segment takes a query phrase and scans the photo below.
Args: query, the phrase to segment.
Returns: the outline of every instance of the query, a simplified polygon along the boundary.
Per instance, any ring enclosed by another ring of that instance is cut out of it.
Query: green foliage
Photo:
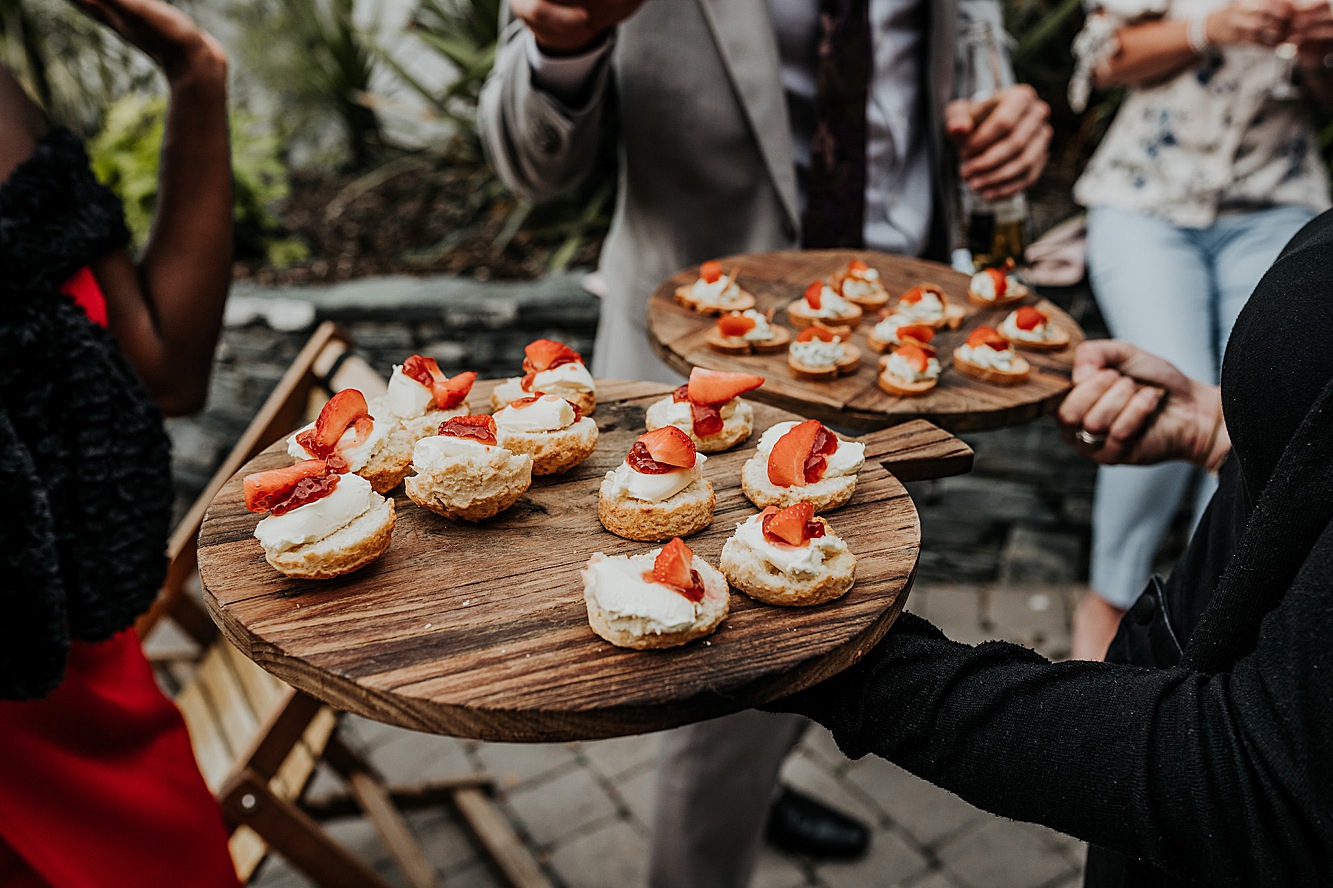
[[[88,143],[94,173],[120,196],[135,242],[141,246],[149,236],[158,190],[159,157],[164,133],[166,106],[165,98],[130,95],[110,105],[99,133]],[[302,242],[281,236],[281,224],[272,207],[289,193],[289,185],[277,137],[261,132],[252,116],[235,112],[229,120],[235,195],[234,218],[238,254],[264,254],[270,263],[279,267],[305,259],[308,250]]]
[[[244,64],[283,102],[283,120],[288,134],[334,119],[343,128],[347,154],[351,167],[363,170],[383,155],[384,138],[381,123],[370,101],[379,56],[374,45],[376,25],[364,33],[353,20],[354,0],[261,0],[251,4],[239,4],[234,14],[246,30],[246,39],[239,53]]]

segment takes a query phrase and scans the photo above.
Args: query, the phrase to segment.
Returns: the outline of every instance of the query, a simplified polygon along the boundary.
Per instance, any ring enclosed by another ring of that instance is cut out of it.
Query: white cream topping
[[[499,429],[514,432],[547,432],[561,430],[567,428],[575,422],[574,408],[566,400],[555,395],[544,394],[535,401],[521,406],[512,404],[495,413],[494,417]]]
[[[710,283],[701,278],[696,280],[692,288],[692,298],[696,301],[715,304],[726,304],[734,302],[739,298],[741,293],[740,289],[728,275],[722,275],[715,281]]]
[[[972,275],[969,285],[970,292],[976,297],[986,301],[993,301],[997,298],[995,280],[989,273],[983,271]]]
[[[395,365],[389,380],[386,399],[390,410],[394,416],[405,419],[423,416],[429,410],[434,408],[434,397],[431,389],[403,373],[402,365]]]
[[[813,339],[803,342],[793,342],[790,348],[790,355],[801,363],[811,367],[829,367],[834,366],[844,358],[845,350],[840,337],[835,336],[831,341]]]
[[[614,494],[646,502],[661,502],[682,491],[702,475],[701,468],[706,459],[705,454],[697,453],[695,465],[690,468],[683,468],[660,474],[650,474],[637,472],[625,462],[607,475],[612,481],[611,489]]]
[[[484,455],[492,448],[499,445],[488,445],[474,438],[459,437],[448,435],[437,435],[420,439],[414,444],[412,465],[419,470],[429,470],[446,461],[453,460],[466,460]]]
[[[334,489],[325,497],[292,510],[282,515],[268,515],[256,525],[254,535],[266,549],[283,551],[328,537],[360,517],[384,499],[374,492],[369,482],[357,475],[343,474]]]
[[[838,447],[834,452],[825,457],[827,463],[824,478],[855,474],[864,464],[864,444],[838,439]],[[766,461],[776,442],[799,423],[792,421],[775,424],[765,431],[758,442],[757,453]]]
[[[849,299],[854,300],[859,298],[863,300],[882,298],[884,293],[883,287],[875,280],[866,280],[855,277],[850,277],[844,280],[842,287],[842,294]]]
[[[356,438],[355,425],[349,427],[340,438],[334,450],[348,463],[349,471],[355,472],[364,467],[376,448],[385,437],[389,423],[378,420],[372,415],[373,427],[366,440],[354,446],[350,443]],[[287,443],[287,453],[296,460],[306,460],[318,458],[296,441],[299,435],[315,427],[315,423],[311,423],[289,437]],[[376,401],[373,406],[382,406],[382,402]]]
[[[1049,337],[1049,327],[1044,321],[1028,331],[1017,326],[1016,320],[1016,311],[1007,316],[998,327],[998,332],[1007,339],[1029,342],[1045,342]]]
[[[535,374],[530,390],[531,393],[539,392],[564,396],[594,391],[593,377],[581,361],[573,361]]]
[[[938,360],[934,357],[929,357],[925,371],[918,372],[915,366],[899,354],[893,353],[885,360],[884,369],[890,374],[898,378],[911,382],[920,382],[939,378],[941,370]]]
[[[737,524],[736,539],[750,547],[766,561],[783,573],[794,576],[807,576],[815,574],[827,559],[847,550],[847,545],[842,539],[826,531],[824,536],[808,540],[800,546],[793,546],[768,540],[762,532],[762,513]]]
[[[957,349],[956,357],[980,367],[1005,371],[1012,371],[1015,354],[1011,348],[999,350],[983,345],[974,347],[964,344]]]
[[[774,332],[765,314],[754,309],[744,311],[743,316],[755,320],[755,326],[741,337],[748,341],[766,341],[773,338]]]
[[[887,316],[875,325],[872,331],[873,337],[887,342],[898,343],[897,330],[901,327],[914,323],[912,319],[900,314],[895,313]]]
[[[800,301],[804,307],[804,313],[811,317],[828,318],[843,317],[854,313],[856,307],[824,283],[821,293],[821,305],[819,309],[813,309],[803,297]]]
[[[693,427],[693,417],[690,402],[686,401],[677,402],[672,398],[666,398],[666,406],[661,409],[661,420],[664,424],[674,426],[690,432]],[[720,405],[719,412],[724,422],[732,417],[740,403],[740,398],[733,398]],[[658,412],[654,410],[655,417]]]
[[[682,630],[690,627],[700,611],[701,603],[692,602],[672,587],[643,579],[646,572],[650,577],[655,560],[661,548],[640,555],[611,557],[599,552],[592,555],[584,572],[585,590],[605,612],[614,616],[643,619],[646,631],[657,634]]]
[[[894,310],[894,312],[914,321],[938,322],[944,318],[944,305],[938,294],[927,291],[922,296],[920,300],[914,303],[900,301]]]

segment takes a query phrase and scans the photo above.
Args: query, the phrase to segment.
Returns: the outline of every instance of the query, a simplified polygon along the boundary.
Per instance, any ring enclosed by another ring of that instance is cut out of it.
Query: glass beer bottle
[[[1026,245],[1029,214],[1026,196],[1023,192],[995,201],[985,200],[960,181],[961,201],[964,220],[966,245],[971,254],[974,269],[1022,264]],[[972,23],[965,33],[966,56],[956,96],[981,103],[976,123],[981,123],[988,111],[985,102],[994,97],[997,91],[1013,84],[1012,74],[994,26],[987,20]]]

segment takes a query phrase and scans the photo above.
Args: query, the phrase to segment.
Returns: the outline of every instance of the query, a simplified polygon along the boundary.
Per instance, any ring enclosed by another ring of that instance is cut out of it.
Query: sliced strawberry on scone
[[[822,293],[824,286],[823,281],[815,281],[808,285],[804,293],[804,299],[809,308],[816,311],[820,310],[822,306]]]
[[[636,443],[642,444],[654,461],[677,468],[690,468],[695,465],[697,457],[696,447],[690,436],[677,427],[668,425],[642,435]]]
[[[474,439],[488,445],[495,445],[497,441],[497,426],[493,416],[489,415],[474,415],[453,417],[441,423],[438,429],[438,434],[442,436]]]
[[[715,283],[722,277],[723,271],[722,265],[718,261],[710,260],[702,263],[699,270],[700,278],[705,282],[711,284]]]
[[[282,514],[297,506],[321,498],[336,487],[338,478],[323,460],[313,459],[300,462],[294,465],[248,475],[243,479],[244,499],[247,510],[254,512],[272,512]],[[290,503],[299,487],[303,495],[300,502]]]
[[[717,323],[718,330],[721,335],[729,337],[735,337],[742,336],[755,328],[757,320],[739,313],[735,313],[719,316]]]
[[[998,351],[1004,351],[1010,348],[1010,342],[993,327],[985,326],[979,326],[968,335],[966,345],[973,348],[987,346]]]
[[[784,543],[791,546],[801,546],[809,540],[824,536],[826,526],[821,522],[814,520],[814,507],[811,503],[802,501],[784,509],[773,506],[766,507],[761,517],[761,526],[764,537],[769,541],[775,543]]]
[[[347,389],[337,393],[324,405],[313,427],[298,434],[296,440],[307,452],[322,460],[334,455],[343,436],[350,427],[354,429],[354,440],[348,443],[353,447],[366,440],[372,432],[374,423],[369,414],[366,399],[359,390]]]
[[[692,569],[693,551],[678,537],[673,537],[671,541],[664,545],[655,559],[652,574],[652,582],[670,586],[692,602],[699,602],[704,598],[705,590],[697,572]]]
[[[822,424],[817,420],[806,420],[796,425],[775,442],[768,459],[768,478],[772,484],[782,487],[803,486],[807,484],[807,463],[816,452],[817,444],[821,442],[821,432],[826,433]]]
[[[700,404],[722,404],[746,392],[759,388],[766,381],[763,376],[743,373],[716,371],[696,367],[692,370],[687,387],[688,400]]]
[[[1034,330],[1048,321],[1048,317],[1042,311],[1030,306],[1023,306],[1014,311],[1014,323],[1017,328],[1023,330]]]
[[[919,324],[906,324],[897,328],[895,334],[899,341],[904,343],[913,342],[923,345],[930,343],[935,337],[935,329],[929,325]]]
[[[994,298],[997,300],[1001,299],[1006,295],[1008,288],[1008,279],[1006,274],[1001,270],[997,268],[988,268],[980,272],[990,279],[993,286]]]
[[[445,410],[455,408],[464,401],[470,392],[477,376],[476,372],[466,371],[451,378],[447,377],[439,367],[436,359],[415,354],[404,361],[402,373],[431,390],[436,409]]]
[[[832,342],[836,335],[827,328],[819,325],[812,325],[802,330],[796,337],[796,342],[806,342],[817,339],[826,342]]]

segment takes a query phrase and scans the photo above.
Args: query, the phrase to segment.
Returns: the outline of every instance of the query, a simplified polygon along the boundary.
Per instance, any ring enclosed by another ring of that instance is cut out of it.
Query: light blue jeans
[[[1182,229],[1158,217],[1106,206],[1091,207],[1087,221],[1087,263],[1092,290],[1112,335],[1168,360],[1192,378],[1216,383],[1227,338],[1237,317],[1258,282],[1288,240],[1316,213],[1308,208],[1291,206],[1221,215],[1210,228]],[[1194,516],[1196,522],[1214,491],[1214,479],[1184,461],[1145,467],[1117,466],[1099,468],[1093,506],[1090,581],[1093,591],[1116,606],[1127,608],[1143,590],[1166,531],[1194,475],[1200,477]]]

